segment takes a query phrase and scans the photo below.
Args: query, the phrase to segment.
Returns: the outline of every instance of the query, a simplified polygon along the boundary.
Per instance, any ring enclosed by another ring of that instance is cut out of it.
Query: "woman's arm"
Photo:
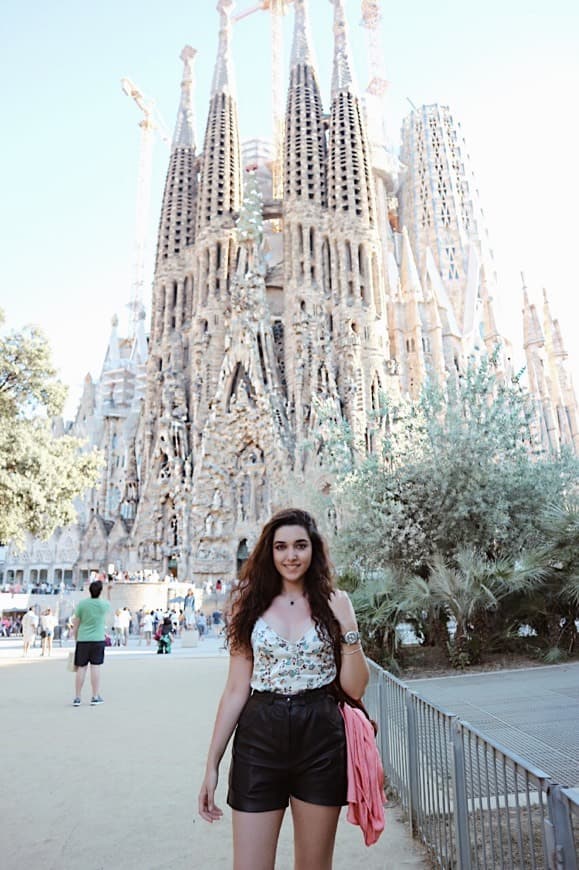
[[[250,683],[253,667],[253,657],[234,653],[230,658],[228,678],[218,708],[207,760],[206,771],[199,795],[198,803],[200,816],[211,823],[222,817],[222,811],[214,804],[214,795],[218,780],[219,765],[237,723],[242,710],[250,694]]]
[[[342,644],[342,652],[341,667],[339,677],[341,687],[346,693],[357,700],[361,699],[368,683],[370,674],[368,665],[360,642],[353,645]],[[329,604],[340,625],[340,629],[342,636],[348,631],[358,631],[357,619],[347,592],[337,591],[330,597]]]

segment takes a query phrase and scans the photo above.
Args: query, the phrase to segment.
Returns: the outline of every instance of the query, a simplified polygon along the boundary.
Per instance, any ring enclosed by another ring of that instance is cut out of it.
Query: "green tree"
[[[406,605],[410,609],[420,609],[445,619],[452,618],[456,627],[452,642],[445,640],[451,661],[458,667],[478,661],[487,642],[487,632],[481,630],[481,626],[487,623],[489,615],[498,612],[504,599],[516,595],[523,598],[534,593],[542,587],[547,573],[542,561],[530,557],[513,562],[507,559],[490,559],[473,549],[459,550],[451,563],[436,553],[430,564],[428,582],[424,581],[416,596],[407,600]]]
[[[18,332],[13,331],[0,336],[0,540],[22,542],[25,532],[47,538],[57,526],[75,522],[74,498],[96,483],[100,465],[99,454],[82,452],[82,442],[69,436],[55,437],[50,420],[61,412],[67,390],[57,378],[51,359],[49,346],[41,331],[34,327],[28,327]],[[4,325],[4,314],[0,310],[0,326]]]
[[[544,564],[546,578],[543,588],[526,602],[514,602],[518,605],[514,613],[519,623],[531,626],[537,634],[537,640],[547,661],[558,661],[573,653],[577,645],[579,612],[579,498],[570,496],[562,503],[549,505],[539,518],[540,532],[534,556]]]
[[[579,465],[576,457],[564,451],[557,455],[540,453],[531,440],[531,405],[518,384],[502,385],[496,377],[492,358],[471,363],[464,375],[444,391],[429,383],[418,402],[386,410],[391,433],[382,455],[368,458],[345,477],[342,486],[348,520],[342,535],[341,561],[346,565],[371,568],[393,567],[428,578],[430,563],[435,553],[452,562],[458,552],[471,547],[490,559],[513,558],[535,543],[540,530],[540,511],[550,503],[558,503],[576,484]]]
[[[398,624],[404,617],[404,602],[405,598],[403,578],[394,571],[388,570],[361,576],[350,571],[340,576],[338,585],[349,592],[357,615],[359,627],[366,654],[374,661],[394,671],[398,671],[399,647],[398,637],[396,629]]]

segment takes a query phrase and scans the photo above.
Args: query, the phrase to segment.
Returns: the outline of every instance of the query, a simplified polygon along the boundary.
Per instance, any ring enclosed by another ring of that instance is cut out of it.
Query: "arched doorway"
[[[239,544],[237,554],[236,575],[239,577],[242,568],[244,564],[247,560],[249,556],[249,551],[246,539],[242,539]]]

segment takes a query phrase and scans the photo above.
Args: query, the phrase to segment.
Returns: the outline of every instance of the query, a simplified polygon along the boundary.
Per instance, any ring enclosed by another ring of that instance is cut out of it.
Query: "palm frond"
[[[574,574],[566,579],[560,592],[560,597],[571,602],[574,606],[579,607],[579,574]]]

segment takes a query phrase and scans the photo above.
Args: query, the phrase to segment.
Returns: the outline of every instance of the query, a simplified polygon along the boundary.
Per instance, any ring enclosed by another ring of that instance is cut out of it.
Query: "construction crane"
[[[386,97],[389,85],[386,77],[382,36],[382,21],[381,0],[362,0],[361,5],[362,16],[361,25],[367,30],[367,37],[370,80],[366,90],[367,123],[373,155],[373,165],[376,172],[384,178],[389,196],[389,212],[391,207],[396,210],[394,194],[398,190],[404,169],[397,157],[388,133]]]
[[[141,131],[139,153],[136,205],[135,240],[134,249],[133,278],[129,305],[130,313],[130,330],[131,338],[135,338],[138,322],[144,310],[144,297],[145,265],[147,249],[147,240],[150,210],[150,199],[152,168],[152,156],[155,132],[166,144],[171,141],[163,120],[157,110],[154,101],[145,97],[139,88],[127,77],[120,79],[123,92],[134,100],[143,115],[139,125]]]
[[[386,125],[386,102],[385,98],[389,83],[386,78],[384,58],[384,51],[381,32],[382,16],[380,5],[380,0],[362,0],[362,18],[361,25],[367,30],[368,56],[370,81],[367,87],[369,118],[371,128],[371,137],[376,144],[388,145],[388,139]]]
[[[272,164],[272,198],[277,201],[283,198],[283,141],[284,119],[282,108],[283,101],[283,16],[293,0],[262,0],[262,2],[234,16],[233,21],[238,22],[258,11],[269,11],[271,15],[271,29],[272,91],[272,110],[273,142],[274,154]]]
[[[367,29],[368,35],[369,64],[371,79],[367,89],[369,93],[381,97],[385,94],[388,87],[388,82],[385,77],[384,51],[382,43],[381,32],[382,13],[380,7],[380,0],[362,0],[362,25]]]

